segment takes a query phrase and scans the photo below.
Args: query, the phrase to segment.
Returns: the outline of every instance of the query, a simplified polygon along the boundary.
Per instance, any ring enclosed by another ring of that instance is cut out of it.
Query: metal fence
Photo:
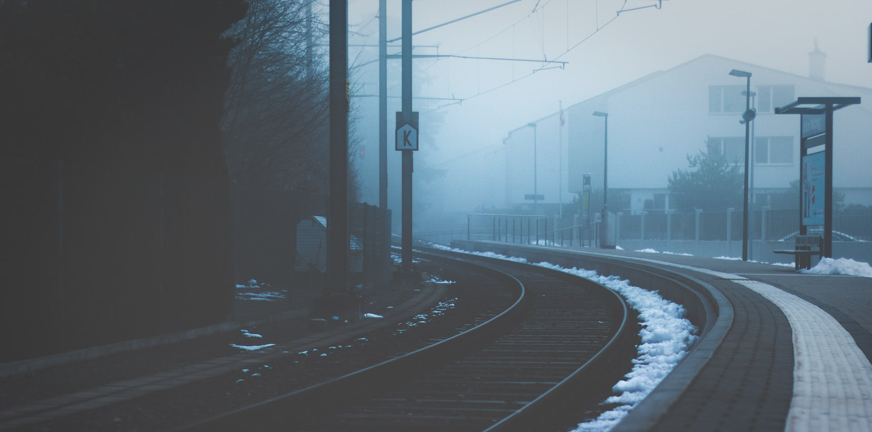
[[[484,240],[523,244],[556,245],[566,245],[595,244],[597,240],[597,223],[589,224],[581,223],[581,218],[577,216],[559,217],[550,217],[542,215],[481,214],[480,214],[469,214],[467,218],[467,230],[460,232],[452,232],[455,238],[460,238],[470,240]],[[429,233],[418,237],[425,238],[438,238],[437,233]]]
[[[326,266],[327,196],[234,184],[232,190],[234,217],[234,249],[235,275],[238,285],[252,279],[294,289],[302,286],[325,285]],[[363,203],[348,203],[349,249],[349,281],[355,286],[388,283],[392,275],[392,261],[390,257],[390,228],[391,212]],[[295,293],[289,291],[289,298]]]
[[[585,223],[577,216],[559,218],[536,215],[469,214],[466,231],[452,231],[449,239],[459,238],[529,244],[567,245],[597,243],[598,226],[596,219],[590,224]],[[729,210],[725,212],[643,212],[633,215],[616,214],[616,240],[656,240],[741,241],[743,233],[743,215],[741,211]],[[799,215],[797,210],[764,210],[749,212],[749,238],[757,240],[786,240],[798,233]],[[838,240],[858,241],[872,241],[872,209],[855,210],[834,212],[833,228]],[[436,239],[435,232],[429,234]]]
[[[702,240],[707,241],[730,240],[741,240],[743,231],[743,215],[741,211],[714,212],[698,212],[688,213],[644,213],[633,215],[618,214],[619,235],[618,240]],[[761,240],[781,240],[797,234],[799,225],[799,214],[797,210],[758,210],[749,213],[749,238]],[[833,229],[843,238],[857,240],[872,241],[872,209],[833,212]]]

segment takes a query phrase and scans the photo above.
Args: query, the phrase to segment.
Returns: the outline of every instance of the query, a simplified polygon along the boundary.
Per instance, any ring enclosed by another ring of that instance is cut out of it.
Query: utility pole
[[[387,169],[387,35],[386,0],[379,0],[379,207],[384,210],[388,208],[387,201],[388,188]]]
[[[560,113],[558,133],[559,141],[559,176],[558,180],[559,184],[559,215],[561,219],[563,216],[562,187],[562,137],[563,133],[562,131],[564,120],[563,112],[562,107],[562,101],[559,101],[559,109]]]
[[[402,269],[407,270],[412,270],[412,189],[413,155],[412,150],[402,150]],[[412,0],[402,0],[402,7],[402,118],[404,122],[412,122]]]
[[[307,79],[311,80],[313,77],[313,28],[312,24],[313,18],[313,12],[312,7],[315,0],[309,0],[307,5],[306,26],[307,41],[306,50]]]
[[[329,0],[329,29],[330,35],[329,46],[329,112],[330,138],[329,169],[330,175],[327,238],[327,272],[329,276],[329,294],[344,294],[347,290],[348,256],[347,195],[348,125],[348,117],[349,103],[347,89],[347,0]]]

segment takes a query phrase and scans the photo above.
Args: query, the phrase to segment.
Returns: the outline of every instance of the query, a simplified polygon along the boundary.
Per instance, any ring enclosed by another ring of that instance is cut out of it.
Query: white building
[[[766,193],[784,190],[799,177],[799,149],[800,115],[774,115],[774,108],[784,106],[799,97],[824,96],[861,97],[863,103],[834,112],[834,188],[846,194],[846,203],[872,205],[872,93],[872,89],[829,83],[824,80],[824,54],[816,50],[810,54],[810,77],[805,77],[712,55],[703,56],[665,71],[660,71],[567,108],[564,113],[566,124],[560,129],[560,112],[536,121],[537,146],[536,157],[538,193],[545,196],[540,205],[555,206],[561,195],[565,204],[582,191],[582,174],[591,173],[593,189],[601,189],[603,184],[604,120],[591,114],[595,111],[608,112],[608,188],[629,190],[631,211],[635,213],[646,208],[656,210],[669,209],[668,176],[678,169],[687,169],[687,155],[704,150],[707,141],[716,145],[731,159],[744,163],[744,126],[738,123],[745,108],[745,79],[728,75],[732,68],[752,72],[751,90],[756,93],[757,118],[754,122],[755,150],[754,184],[759,202],[766,199]],[[511,132],[505,140],[507,164],[506,181],[506,205],[516,207],[533,203],[524,196],[533,193],[533,126],[523,126]],[[558,131],[562,131],[562,147],[559,138]]]

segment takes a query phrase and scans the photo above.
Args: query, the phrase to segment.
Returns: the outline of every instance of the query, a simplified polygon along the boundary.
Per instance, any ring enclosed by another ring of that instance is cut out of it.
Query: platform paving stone
[[[756,293],[738,286],[731,281],[709,280],[733,304],[735,317],[732,328],[715,354],[669,412],[650,430],[655,431],[765,431],[784,430],[792,394],[793,356],[790,325],[779,308]]]
[[[732,304],[735,316],[732,327],[715,353],[666,414],[647,430],[662,431],[872,431],[872,283],[871,278],[845,276],[801,274],[787,267],[756,263],[666,254],[574,248],[583,253],[631,258],[690,274],[715,286]]]

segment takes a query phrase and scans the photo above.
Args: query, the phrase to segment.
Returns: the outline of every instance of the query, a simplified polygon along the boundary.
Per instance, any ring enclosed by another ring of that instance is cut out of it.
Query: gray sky
[[[704,54],[714,54],[804,76],[808,75],[808,53],[813,50],[815,37],[827,57],[826,81],[872,88],[872,65],[866,62],[868,27],[872,19],[872,0],[667,0],[660,10],[652,8],[625,12],[610,22],[622,6],[627,9],[656,4],[648,0],[534,0],[525,0],[468,20],[415,36],[414,44],[439,46],[439,54],[460,54],[470,56],[559,59],[570,63],[563,69],[542,70],[526,78],[540,63],[517,63],[468,60],[416,60],[417,66],[425,70],[414,78],[422,86],[416,96],[466,98],[462,104],[438,108],[445,120],[439,130],[429,130],[439,144],[435,151],[423,148],[418,156],[436,164],[476,149],[497,149],[510,130],[557,111],[560,99],[566,107],[661,69],[668,69]],[[415,0],[413,10],[413,29],[418,30],[507,2],[507,0]],[[359,30],[377,44],[377,0],[351,0],[349,13],[351,24],[369,24]],[[480,184],[466,163],[448,165],[447,182],[454,191],[466,180]],[[389,36],[399,37],[400,0],[388,0]],[[458,207],[474,207],[486,191],[461,195],[451,202]],[[415,109],[424,113],[448,102],[416,104]],[[359,57],[363,61],[378,53],[372,49]],[[366,92],[378,90],[375,85]]]

